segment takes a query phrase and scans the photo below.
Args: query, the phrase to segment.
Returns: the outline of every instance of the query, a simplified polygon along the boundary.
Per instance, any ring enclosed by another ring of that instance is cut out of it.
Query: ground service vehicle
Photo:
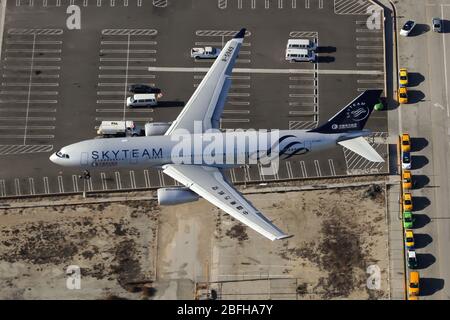
[[[191,58],[200,59],[214,59],[218,57],[221,51],[220,49],[211,47],[207,46],[209,47],[192,48],[190,53],[191,57]]]
[[[133,136],[137,136],[140,134],[140,130],[137,129],[133,121],[102,121],[97,131],[97,135],[101,135],[104,137],[116,137]]]

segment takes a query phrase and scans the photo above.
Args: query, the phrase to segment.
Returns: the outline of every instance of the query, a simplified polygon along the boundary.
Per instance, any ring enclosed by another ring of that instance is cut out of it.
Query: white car
[[[403,152],[402,157],[402,168],[408,170],[412,169],[411,168],[411,160],[410,153],[408,152]]]
[[[403,26],[401,30],[400,31],[400,35],[404,36],[408,36],[415,26],[416,25],[415,21],[411,20],[408,20]]]
[[[199,48],[192,48],[191,51],[191,57],[197,59],[214,59],[218,57],[221,51],[221,49],[210,47],[204,47]]]

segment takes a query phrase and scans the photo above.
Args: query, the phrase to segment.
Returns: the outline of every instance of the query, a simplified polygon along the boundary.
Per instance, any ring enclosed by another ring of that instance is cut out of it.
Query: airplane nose
[[[50,161],[56,164],[57,162],[58,156],[57,158],[56,153],[53,153],[49,158]]]

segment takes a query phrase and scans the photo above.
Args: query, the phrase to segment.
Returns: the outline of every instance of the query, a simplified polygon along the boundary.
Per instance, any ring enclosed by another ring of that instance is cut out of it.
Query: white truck
[[[191,57],[197,59],[214,59],[218,57],[221,51],[221,49],[215,48],[208,46],[206,47],[202,47],[192,48],[191,51]]]
[[[136,127],[133,121],[102,121],[97,131],[97,134],[106,137],[114,137],[133,136],[137,136],[141,135],[141,130]]]

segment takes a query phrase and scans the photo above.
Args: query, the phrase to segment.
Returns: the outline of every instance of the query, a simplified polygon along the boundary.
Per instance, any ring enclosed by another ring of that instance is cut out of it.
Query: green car
[[[413,228],[414,217],[413,216],[412,212],[408,211],[404,211],[403,214],[403,221],[404,227],[405,229],[409,229]]]
[[[384,106],[381,100],[379,100],[379,101],[376,105],[375,103],[374,109],[378,111],[383,110],[384,108]]]

